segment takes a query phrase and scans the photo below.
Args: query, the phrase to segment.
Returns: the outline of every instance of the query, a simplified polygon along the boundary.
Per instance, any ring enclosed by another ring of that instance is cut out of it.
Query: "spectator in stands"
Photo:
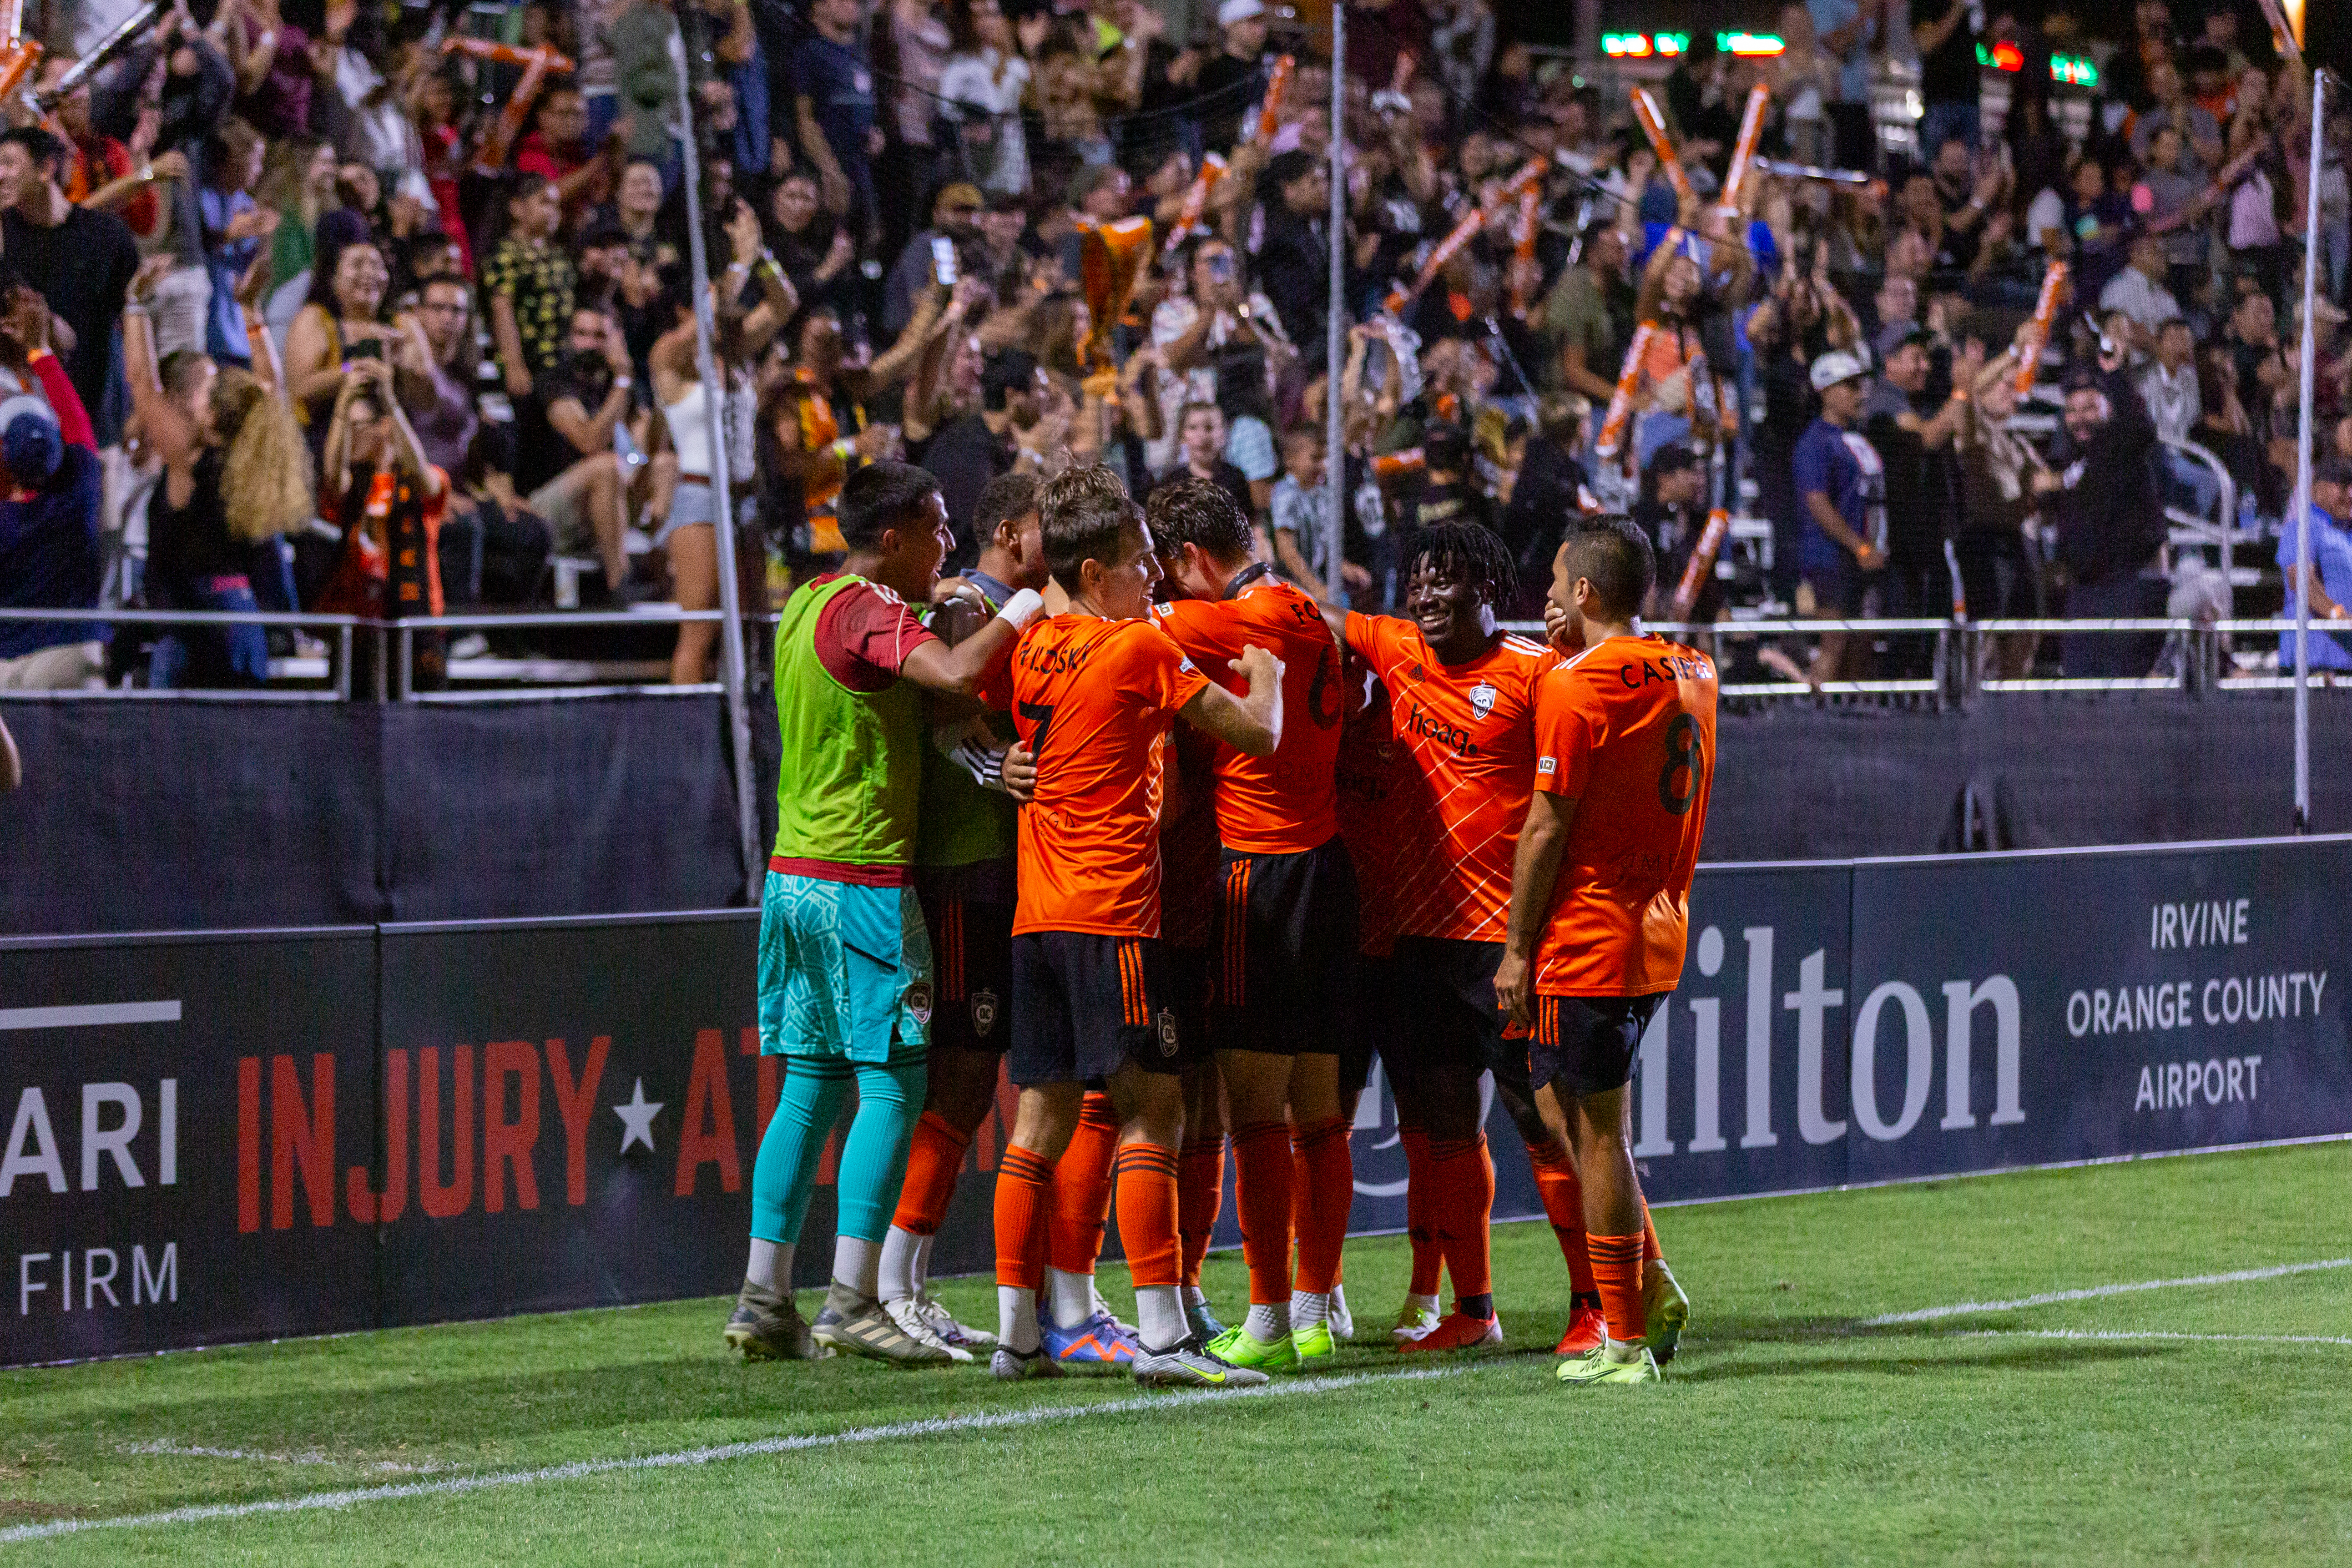
[[[432,357],[413,315],[384,319],[391,276],[383,253],[357,215],[341,210],[323,218],[307,300],[287,333],[286,346],[288,390],[314,449],[323,446],[327,419],[341,386],[345,363],[362,358],[384,358],[414,374],[426,374]]]
[[[818,172],[824,205],[859,236],[876,237],[879,221],[870,161],[883,151],[872,67],[860,37],[861,0],[814,0],[810,12],[813,32],[798,45],[792,65],[797,140],[801,153]]]
[[[1179,453],[1177,462],[1157,478],[1160,484],[1186,475],[1213,482],[1227,491],[1245,516],[1257,517],[1249,481],[1240,469],[1223,458],[1227,433],[1223,411],[1213,402],[1196,402],[1184,405],[1179,424]]]
[[[321,480],[320,512],[342,532],[342,552],[320,608],[374,619],[394,621],[446,613],[439,563],[439,531],[448,501],[448,476],[427,459],[394,393],[394,369],[383,360],[362,359],[347,371],[329,421]],[[412,634],[410,666],[392,665],[384,689],[394,698],[410,689],[435,689],[446,682],[446,633],[429,627]],[[354,643],[353,691],[361,694],[373,687],[373,640],[362,638]]]
[[[975,508],[989,481],[1024,461],[1034,469],[1044,467],[1045,453],[1021,442],[1021,435],[1037,426],[1049,384],[1034,356],[1021,349],[1009,349],[989,358],[982,372],[981,405],[941,428],[923,450],[923,466],[937,478],[950,523],[961,542],[972,540]]]
[[[1885,465],[1858,427],[1863,415],[1867,371],[1853,354],[1833,351],[1815,361],[1809,374],[1811,387],[1821,400],[1821,412],[1799,440],[1793,459],[1796,489],[1808,512],[1800,547],[1801,615],[1849,619],[1864,615],[1886,556],[1887,521]],[[1848,638],[1843,630],[1823,633],[1807,678],[1814,686],[1842,678]]]
[[[0,242],[10,266],[38,292],[70,331],[71,342],[58,345],[78,395],[97,421],[104,421],[114,330],[141,260],[125,222],[110,213],[71,204],[62,187],[68,155],[66,143],[38,126],[16,126],[0,134]],[[110,445],[115,433],[101,422],[99,436]]]
[[[1633,326],[1633,289],[1625,276],[1627,252],[1622,232],[1602,218],[1585,227],[1580,264],[1565,268],[1543,305],[1542,319],[1546,332],[1557,345],[1552,383],[1604,405],[1612,395]]]
[[[1222,153],[1231,151],[1240,140],[1243,117],[1262,95],[1266,78],[1265,57],[1268,33],[1265,6],[1258,0],[1223,0],[1215,13],[1222,40],[1218,52],[1198,66],[1193,85],[1201,99],[1200,135],[1203,149]]]
[[[894,335],[903,331],[913,316],[916,297],[935,280],[950,287],[960,274],[960,267],[950,268],[949,276],[940,277],[934,243],[946,240],[952,258],[958,250],[976,250],[979,236],[977,221],[984,202],[981,191],[973,184],[959,182],[941,186],[933,202],[931,225],[909,237],[887,279],[883,314],[884,329]]]
[[[1328,232],[1329,184],[1324,160],[1300,148],[1278,154],[1268,165],[1262,180],[1264,228],[1256,262],[1258,276],[1276,307],[1285,336],[1290,342],[1323,342],[1329,300],[1329,263],[1332,241]]]
[[[510,397],[531,398],[536,376],[557,367],[572,313],[577,272],[569,255],[553,242],[562,216],[562,193],[556,184],[533,176],[518,176],[508,188],[505,205],[510,227],[482,272],[482,288],[488,300],[489,320]]]
[[[2003,354],[1979,374],[1955,437],[1961,506],[1954,549],[1969,617],[1976,621],[2037,617],[2042,612],[2039,566],[2029,552],[2022,531],[2036,504],[2030,480],[2042,465],[2031,444],[2006,426],[2017,408],[2013,354]],[[2003,634],[1991,650],[1991,674],[2015,679],[2026,675],[2037,640],[2032,634]]]
[[[2164,241],[2157,236],[2143,234],[2131,242],[2127,265],[2104,286],[2098,297],[2098,308],[2103,316],[2118,311],[2127,318],[2134,331],[2129,346],[2142,353],[2153,347],[2158,327],[2164,321],[2181,316],[2180,304],[2165,284],[2168,271]]]
[[[285,381],[265,356],[256,363],[270,379],[236,369],[221,370],[202,353],[182,350],[157,363],[146,301],[173,261],[168,256],[152,258],[135,274],[124,319],[125,359],[133,409],[150,447],[163,464],[163,479],[149,503],[146,587],[152,603],[178,609],[255,611],[262,606],[292,609],[292,583],[279,537],[304,525],[312,513],[311,464],[294,418]],[[150,685],[259,685],[268,679],[268,646],[259,626],[243,625],[178,629],[157,640],[150,658]],[[268,342],[257,324],[258,270],[248,274],[248,342]]]
[[[90,425],[68,378],[47,345],[48,308],[28,286],[16,283],[8,291],[6,316],[0,320],[0,358],[40,386],[49,404],[21,394],[0,402],[0,607],[94,610],[99,605],[103,560],[100,533],[101,476]],[[0,689],[80,689],[103,683],[105,626],[96,622],[0,622]]]
[[[2080,373],[2067,385],[2062,470],[2037,473],[2032,485],[2055,525],[2058,561],[2066,574],[2065,615],[2075,619],[2158,617],[2163,614],[2167,588],[2156,572],[2167,529],[2154,479],[2155,428],[2136,397],[2115,401],[2095,378]],[[2162,636],[2083,633],[2067,635],[2061,652],[2068,677],[2131,678],[2147,674]]]
[[[1630,515],[1652,539],[1657,560],[1656,588],[1644,614],[1662,620],[1676,619],[1669,611],[1686,566],[1707,520],[1705,503],[1707,472],[1698,457],[1686,446],[1671,443],[1656,450],[1643,472],[1640,495]],[[1693,619],[1712,620],[1721,600],[1721,589],[1710,572],[1702,582]]]
[[[2330,455],[2314,461],[2311,488],[2310,567],[2305,582],[2311,619],[2315,622],[2342,623],[2352,618],[2352,459]],[[2341,672],[2352,674],[2352,632],[2315,633],[2309,643],[2307,664],[2312,670],[2327,671],[2332,680]],[[2296,608],[2295,574],[2301,549],[2298,528],[2291,522],[2281,530],[2275,559],[2287,581],[2285,615],[2292,617]],[[2295,661],[2294,633],[2281,636],[2282,668],[2291,670]]]
[[[235,297],[237,281],[273,234],[279,220],[276,211],[261,207],[251,194],[260,176],[266,147],[257,132],[234,115],[226,121],[205,145],[204,177],[196,195],[211,292],[205,339],[205,350],[218,363],[249,365],[250,358],[244,338],[241,312]]]
[[[1941,400],[1928,394],[1930,334],[1915,327],[1885,348],[1884,371],[1864,404],[1862,432],[1884,466],[1887,557],[1882,584],[1882,613],[1895,618],[1936,618],[1948,614],[1957,595],[1944,552],[1958,531],[1958,480],[1952,443],[1963,421],[1976,373],[1982,368],[1981,346],[1971,344],[1972,354],[1956,365],[1953,387]],[[1916,653],[1918,638],[1904,645]]]

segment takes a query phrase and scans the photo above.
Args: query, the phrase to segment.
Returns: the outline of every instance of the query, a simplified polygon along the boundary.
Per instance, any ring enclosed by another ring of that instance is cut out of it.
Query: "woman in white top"
[[[948,15],[953,48],[940,78],[940,93],[949,103],[967,106],[963,137],[975,163],[971,171],[986,190],[1014,195],[1027,195],[1030,174],[1020,108],[1031,74],[1030,63],[1019,54],[1013,26],[997,0],[958,0]],[[986,132],[979,132],[980,116],[986,116]]]
[[[682,610],[708,610],[719,601],[710,408],[706,386],[698,374],[695,312],[683,287],[669,292],[674,325],[656,341],[647,356],[652,385],[678,461],[676,487],[656,541],[667,547],[676,601]],[[761,247],[760,223],[747,204],[737,201],[725,226],[734,260],[715,284],[713,357],[727,386],[721,414],[730,495],[748,496],[754,490],[752,423],[756,401],[748,367],[799,307],[790,282]],[[705,681],[719,628],[714,621],[681,624],[669,673],[673,685]],[[747,314],[739,304],[754,277],[762,296]]]

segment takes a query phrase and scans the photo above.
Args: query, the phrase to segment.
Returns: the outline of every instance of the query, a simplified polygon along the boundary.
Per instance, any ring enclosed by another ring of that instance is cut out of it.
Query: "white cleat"
[[[951,1348],[976,1350],[994,1347],[998,1337],[992,1332],[961,1323],[940,1303],[924,1291],[919,1291],[914,1300],[927,1326],[944,1342]]]
[[[1344,1342],[1353,1340],[1354,1322],[1344,1294],[1344,1283],[1335,1283],[1330,1297],[1327,1321],[1332,1336],[1335,1340]]]
[[[935,1348],[943,1352],[950,1360],[961,1363],[970,1363],[974,1358],[970,1350],[950,1342],[936,1331],[914,1300],[902,1298],[885,1303],[885,1310],[891,1320],[907,1337],[920,1344]]]

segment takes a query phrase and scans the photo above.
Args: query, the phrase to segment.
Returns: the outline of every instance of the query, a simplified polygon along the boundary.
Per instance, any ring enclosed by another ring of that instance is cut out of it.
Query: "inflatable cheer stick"
[[[1617,456],[1632,415],[1632,406],[1644,354],[1658,328],[1655,322],[1645,321],[1639,325],[1626,353],[1621,371],[1594,447],[1595,455],[1605,459]]]
[[[1631,89],[1631,101],[1636,116],[1680,205],[1696,204],[1696,195],[1673,147],[1663,118],[1654,100],[1644,89],[1637,85]]]
[[[2020,363],[2014,388],[2021,399],[2030,393],[2038,373],[2041,351],[2046,344],[2063,291],[2068,269],[2065,261],[2054,259],[2049,263],[2034,310],[2028,322],[2028,337],[2020,347]]]
[[[460,36],[444,40],[444,53],[462,53],[491,63],[521,68],[523,74],[490,131],[478,148],[472,167],[478,174],[495,175],[503,169],[514,142],[519,139],[530,110],[549,74],[570,74],[576,67],[567,57],[543,46],[524,49],[492,41]]]
[[[1670,604],[1672,620],[1685,621],[1693,612],[1706,577],[1713,570],[1717,555],[1728,533],[1731,520],[1729,510],[1718,508],[1712,510],[1693,552]]]
[[[1529,270],[1527,265],[1534,259],[1538,228],[1539,184],[1528,184],[1521,188],[1518,200],[1518,230],[1514,248],[1514,267],[1512,278],[1511,310],[1515,316],[1524,318],[1530,305]]]
[[[1171,255],[1201,226],[1210,193],[1228,170],[1228,163],[1221,155],[1212,153],[1206,155],[1182,201],[1176,222],[1168,234],[1164,248]]]
[[[1770,89],[1759,81],[1752,88],[1746,105],[1722,195],[1723,205],[1738,210],[1770,97]]]
[[[1080,226],[1082,286],[1090,318],[1089,334],[1081,348],[1081,362],[1099,361],[1108,365],[1109,338],[1151,253],[1152,224],[1150,217],[1139,216],[1108,223],[1085,222]]]
[[[1544,167],[1541,160],[1532,160],[1511,180],[1496,206],[1482,206],[1465,215],[1429,255],[1408,289],[1392,289],[1382,307],[1391,315],[1399,314],[1423,292],[1444,267],[1501,210],[1501,203],[1510,201],[1520,190],[1540,184]]]
[[[1276,59],[1272,69],[1252,141],[1261,145],[1270,142],[1275,134],[1281,106],[1296,68],[1295,58],[1286,54]]]

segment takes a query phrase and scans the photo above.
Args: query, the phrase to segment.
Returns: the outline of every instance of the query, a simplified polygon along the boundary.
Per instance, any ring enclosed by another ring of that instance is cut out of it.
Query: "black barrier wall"
[[[753,914],[725,912],[590,921],[404,925],[155,938],[0,942],[0,1363],[724,1292],[739,1281],[757,1140],[777,1099],[780,1061],[756,1054]],[[1657,1200],[1723,1196],[2352,1132],[2352,926],[2337,907],[2352,879],[2352,837],[2048,854],[1710,868],[1699,873],[1686,971],[1643,1044],[1633,1112],[1646,1189]],[[1384,1080],[1376,1074],[1356,1117],[1357,1231],[1402,1226],[1404,1168]],[[1005,1094],[975,1141],[934,1261],[942,1275],[990,1266],[989,1186],[1012,1103]],[[1507,1118],[1493,1117],[1500,1217],[1533,1217],[1541,1209]],[[807,1236],[830,1233],[835,1144],[826,1150]],[[816,1283],[831,1249],[803,1245],[804,1283]]]
[[[744,890],[722,705],[715,696],[627,694],[486,705],[5,700],[0,706],[24,755],[26,784],[0,808],[0,931],[28,934],[609,914],[733,906]],[[2285,696],[2149,694],[2084,698],[2010,696],[1945,712],[1787,705],[1723,715],[1706,853],[1721,863],[2254,837],[2288,828],[2291,707]],[[2352,695],[2313,693],[2314,754],[2322,759],[2352,755]],[[772,703],[752,702],[761,835],[772,836],[776,766]],[[2314,775],[2314,821],[2327,828],[2352,826],[2352,772],[2323,763]],[[1974,833],[1958,831],[1964,794],[1978,803]]]

